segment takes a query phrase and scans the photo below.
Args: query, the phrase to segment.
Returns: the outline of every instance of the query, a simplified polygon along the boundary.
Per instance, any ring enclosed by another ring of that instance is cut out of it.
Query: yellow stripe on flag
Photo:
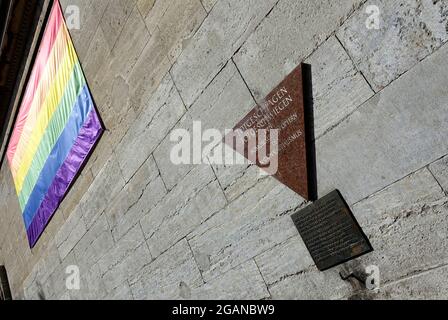
[[[60,65],[58,69],[56,78],[51,85],[49,92],[41,109],[35,126],[26,147],[26,152],[23,153],[15,178],[16,189],[19,194],[21,192],[25,178],[44,134],[53,114],[60,103],[65,91],[67,84],[70,79],[73,72],[74,66],[77,61],[76,54],[71,42],[67,41],[67,53]],[[22,141],[18,143],[20,147]]]

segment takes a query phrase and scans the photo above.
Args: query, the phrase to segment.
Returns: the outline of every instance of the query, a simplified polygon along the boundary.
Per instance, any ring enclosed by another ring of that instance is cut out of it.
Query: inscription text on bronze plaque
[[[339,191],[336,190],[307,207],[293,215],[292,218],[306,246],[319,270],[323,271],[372,251],[374,251],[368,239],[357,222],[351,211]]]

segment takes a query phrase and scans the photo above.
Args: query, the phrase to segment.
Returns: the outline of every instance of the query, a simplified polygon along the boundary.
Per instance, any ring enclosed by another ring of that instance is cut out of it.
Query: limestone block
[[[201,0],[204,7],[207,12],[210,12],[218,0]]]
[[[308,1],[304,0],[298,1],[281,0],[250,37],[235,56],[234,60],[257,100],[261,100],[296,67],[299,63],[303,61],[339,27],[341,22],[347,18],[362,1],[358,0],[353,0],[338,2],[328,0]]]
[[[292,191],[274,181],[270,178],[265,180],[233,203],[225,210],[216,215],[206,223],[209,228],[203,231],[202,227],[191,235],[190,243],[194,254],[198,261],[202,261],[200,267],[205,281],[209,281],[214,278],[284,241],[297,233],[290,216],[303,203],[303,199],[298,196]]]
[[[139,222],[144,215],[151,210],[163,199],[167,192],[162,180],[159,175],[153,182],[149,183],[142,195],[140,199],[122,216],[118,218],[115,224],[112,228],[112,233],[115,240],[117,241],[132,227]]]
[[[131,290],[130,289],[129,285],[126,281],[116,288],[105,297],[105,300],[131,300],[133,299]]]
[[[188,131],[192,137],[192,119],[188,112],[186,113],[179,122],[160,144],[156,149],[153,154],[163,180],[168,190],[171,190],[180,181],[184,178],[186,174],[192,170],[197,165],[193,165],[191,161],[192,157],[192,149],[193,151],[192,139],[190,141],[190,164],[174,164],[171,159],[171,153],[173,149],[180,141],[172,141],[172,136],[174,131],[179,129]]]
[[[192,106],[176,127],[176,129],[186,129],[192,136],[193,121],[201,123],[202,132],[208,129],[218,129],[224,137],[225,129],[233,129],[238,122],[256,105],[237,70],[234,64],[230,61],[205,90],[198,99]],[[173,165],[170,159],[170,152],[177,142],[171,142],[168,135],[157,149],[154,154],[164,180],[169,190],[182,179],[193,167],[192,165]],[[193,149],[193,143],[191,138],[190,143],[191,153]],[[202,147],[208,146],[210,142],[202,143]],[[194,155],[190,154],[190,162]]]
[[[431,171],[437,180],[446,192],[448,192],[448,157],[445,157],[433,163],[429,166],[430,171]]]
[[[61,259],[64,259],[70,252],[84,235],[87,231],[87,229],[83,219],[82,218],[82,212],[78,206],[69,217],[56,235],[55,238],[55,242],[58,249],[59,255]]]
[[[103,280],[107,291],[110,292],[130,277],[136,273],[145,265],[149,263],[152,259],[145,241],[143,233],[139,224],[137,224],[125,235],[116,243],[115,247],[105,254],[98,262],[100,276]]]
[[[106,217],[103,213],[96,221],[79,242],[74,248],[74,252],[76,259],[80,265],[88,269],[92,266],[114,246],[114,243],[107,221]]]
[[[181,293],[183,285],[193,289],[203,284],[203,282],[198,268],[194,261],[193,256],[186,240],[182,240],[139,272],[130,280],[131,290],[134,298],[138,300],[145,299],[151,300],[154,299],[178,299],[182,298]]]
[[[448,114],[445,107],[448,103],[447,77],[448,67],[445,63],[448,53],[448,46],[445,46],[360,107],[338,126],[316,142],[318,186],[320,196],[326,194],[336,188],[340,189],[350,204],[354,203],[446,155],[448,148],[448,125]]]
[[[447,266],[428,271],[402,280],[383,287],[380,290],[379,294],[374,297],[377,299],[408,300],[446,300],[448,296],[448,292],[446,276],[448,270]]]
[[[206,12],[199,0],[174,0],[170,1],[157,1],[149,12],[145,19],[150,34],[159,41],[164,46],[167,55],[172,63],[179,57],[184,47],[188,44],[190,38],[197,30],[206,16]]]
[[[309,268],[314,265],[314,263],[305,245],[299,235],[296,235],[277,246],[261,254],[255,258],[255,261],[259,267],[260,271],[268,286],[270,286]]]
[[[172,74],[175,82],[185,103],[189,107],[225,65],[227,62],[240,47],[275,4],[275,0],[259,1],[250,0],[240,1],[236,1],[224,0],[217,3],[197,32],[191,39],[189,44],[172,68]]]
[[[409,176],[380,192],[353,206],[353,210],[359,222],[372,244],[374,252],[361,258],[356,261],[357,265],[363,266],[374,265],[378,266],[380,270],[381,283],[385,284],[447,263],[448,259],[445,253],[448,231],[447,222],[448,200],[429,171],[425,168],[414,174]]]
[[[122,31],[113,46],[110,46],[111,50],[109,57],[103,63],[99,76],[103,73],[109,72],[108,69],[115,75],[120,75],[126,79],[129,75],[150,38],[150,35],[147,29],[144,21],[139,12],[138,8],[135,6],[130,13],[127,19]],[[107,32],[102,28],[105,38],[107,38]]]
[[[146,238],[152,254],[155,257],[170,247],[191,232],[199,225],[216,212],[226,204],[225,198],[216,180],[210,167],[206,166],[199,166],[187,175],[161,202],[142,218],[141,223]]]
[[[215,181],[206,186],[190,199],[188,203],[177,211],[173,212],[166,207],[165,218],[162,224],[147,237],[148,245],[153,256],[157,256],[194,230],[198,226],[220,210],[226,205],[226,200],[217,181]],[[146,228],[149,221],[145,219]],[[159,207],[158,210],[163,210],[163,207]]]
[[[191,291],[191,295],[187,295],[185,298],[189,299],[208,300],[259,300],[269,298],[270,296],[262,277],[254,261],[251,260],[233,269],[221,276],[209,282],[198,288],[193,288]]]
[[[117,160],[122,171],[125,181],[129,181],[134,174],[180,119],[185,112],[185,109],[179,95],[168,75],[158,90],[154,95],[142,114],[139,116],[134,124],[129,130],[116,150]]]
[[[312,80],[314,104],[314,134],[316,139],[323,135],[328,130],[335,126],[371,97],[374,93],[361,74],[357,71],[350,58],[345,51],[336,38],[333,36],[321,45],[305,62],[311,64],[312,68]]]
[[[158,169],[152,156],[150,156],[131,179],[118,194],[108,205],[105,210],[105,213],[110,227],[112,228],[116,225],[118,220],[120,219],[139,201],[148,185],[156,179],[158,175]]]
[[[72,14],[72,11],[67,10],[69,5],[70,6],[76,5],[79,9],[80,17],[80,29],[70,29],[69,31],[72,37],[77,53],[82,62],[89,55],[87,54],[91,40],[94,36],[99,26],[102,17],[108,5],[109,1],[107,0],[90,1],[86,0],[71,0],[69,1],[64,1],[61,6],[65,14]]]
[[[113,1],[107,1],[108,5],[107,9],[101,19],[100,25],[103,30],[105,36],[110,48],[114,47],[115,43],[121,32],[128,18],[136,4],[136,0],[115,0]]]
[[[111,157],[99,173],[81,201],[80,205],[82,212],[84,222],[88,229],[93,225],[98,217],[124,186],[125,182],[122,176],[119,165],[116,157]]]
[[[446,1],[412,0],[389,1],[385,0],[366,2],[341,28],[336,34],[356,64],[376,91],[381,90],[398,77],[413,67],[423,59],[432,53],[448,40],[448,34],[446,29],[448,4]],[[379,15],[379,29],[365,26],[373,19],[368,18],[376,14],[375,10],[369,11],[369,6],[377,6]]]
[[[137,0],[137,7],[139,8],[140,12],[144,18],[147,16],[153,7],[155,2],[155,0]]]
[[[342,298],[347,294],[352,292],[350,284],[342,280],[338,273],[338,269],[331,269],[321,273],[316,267],[301,238],[297,235],[277,246],[260,255],[255,259],[259,267],[263,277],[267,283],[273,299],[335,299]]]
[[[151,37],[145,47],[131,72],[126,79],[130,86],[131,90],[130,95],[133,108],[138,115],[143,110],[148,108],[148,102],[152,97],[154,95],[158,95],[157,91],[160,91],[160,87],[165,85],[171,64],[167,55],[165,46],[162,41],[155,37]]]

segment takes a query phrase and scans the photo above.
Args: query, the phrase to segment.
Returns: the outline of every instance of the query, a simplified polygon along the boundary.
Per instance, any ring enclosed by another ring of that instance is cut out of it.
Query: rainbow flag
[[[8,145],[7,156],[12,174],[31,248],[34,246],[63,199],[103,131],[103,127],[95,107],[63,16],[59,1],[55,1],[50,14],[21,104],[13,132]]]

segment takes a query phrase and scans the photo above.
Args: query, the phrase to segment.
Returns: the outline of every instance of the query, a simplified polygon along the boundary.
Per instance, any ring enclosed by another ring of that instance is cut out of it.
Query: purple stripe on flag
[[[63,198],[67,192],[71,184],[103,131],[103,129],[96,110],[93,108],[89,114],[73,146],[64,162],[58,171],[34,218],[27,231],[27,234],[30,246],[33,248],[46,226],[57,209]]]

